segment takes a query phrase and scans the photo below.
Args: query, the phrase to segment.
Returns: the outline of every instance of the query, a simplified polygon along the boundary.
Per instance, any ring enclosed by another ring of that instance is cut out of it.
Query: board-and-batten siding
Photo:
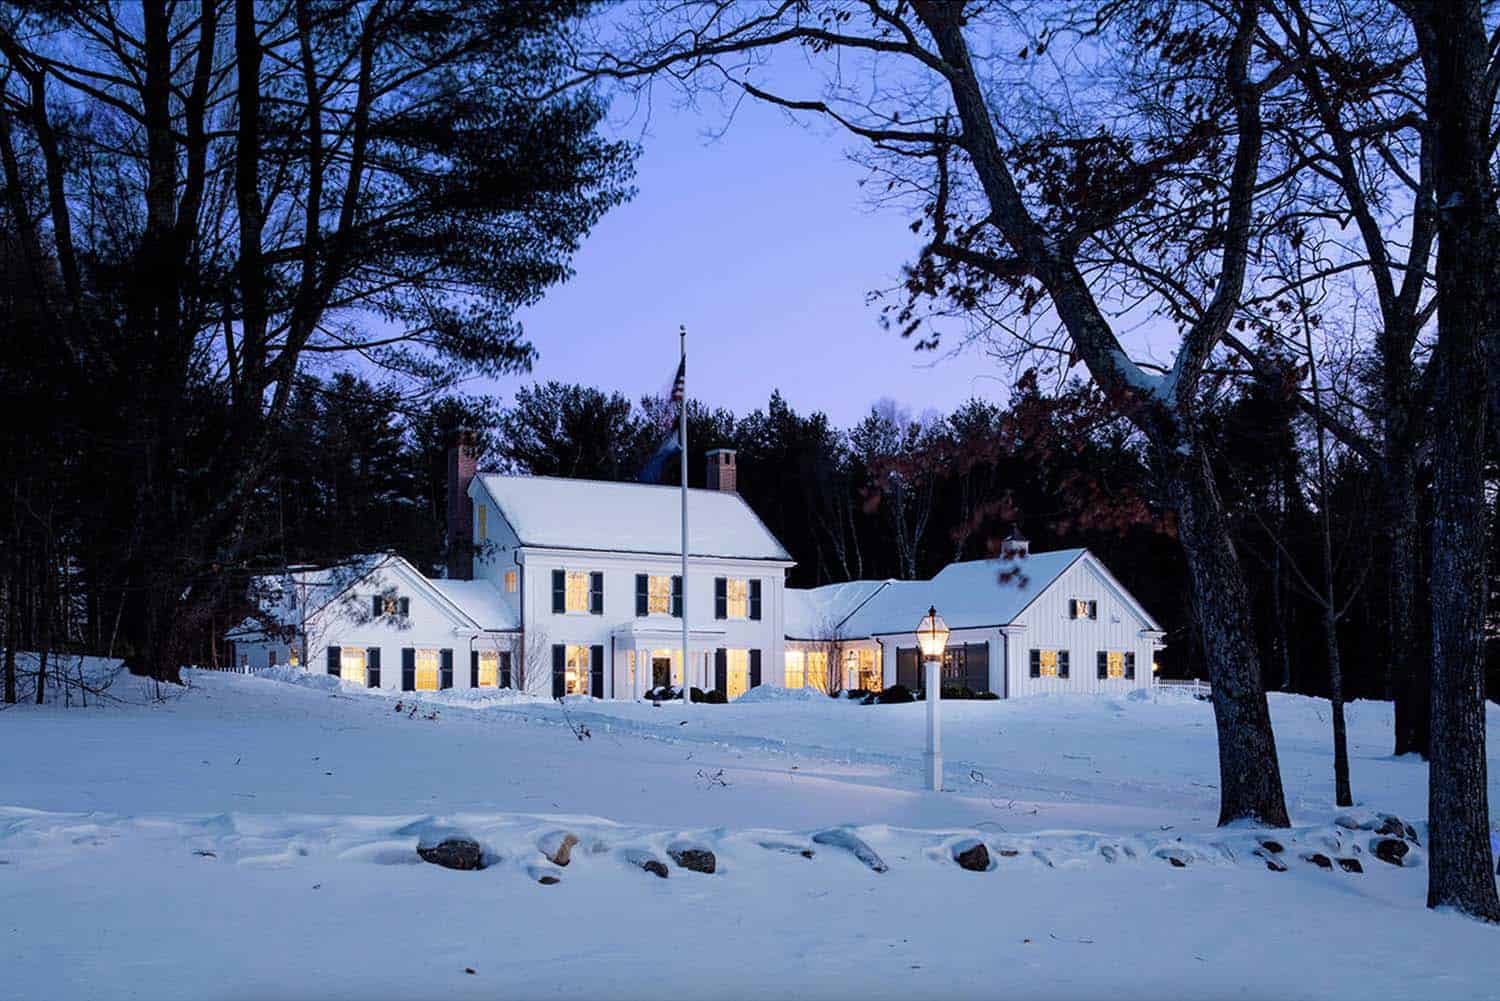
[[[1150,686],[1154,643],[1141,632],[1150,628],[1120,596],[1109,582],[1085,557],[1070,567],[1018,617],[1013,626],[1025,626],[1024,631],[1010,629],[1007,642],[1009,695],[1016,696],[1052,692],[1075,693],[1121,692]],[[1070,678],[1030,678],[1028,652],[1032,649],[1067,649],[1070,653]],[[1135,679],[1097,679],[1097,653],[1103,649],[1136,653]],[[1098,601],[1097,620],[1069,618],[1069,600],[1076,597]]]

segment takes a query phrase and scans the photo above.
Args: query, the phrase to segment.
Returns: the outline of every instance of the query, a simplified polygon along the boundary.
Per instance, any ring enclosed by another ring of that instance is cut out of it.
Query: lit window
[[[1058,650],[1040,650],[1040,677],[1058,677]]]
[[[482,688],[486,687],[491,688],[498,687],[498,670],[499,656],[497,651],[480,651],[478,657],[478,685]]]
[[[478,541],[483,542],[487,540],[487,509],[484,505],[480,505],[477,512],[478,518]]]
[[[342,647],[340,653],[340,673],[343,680],[362,686],[366,684],[366,656],[364,648],[348,647]]]
[[[746,579],[729,578],[726,582],[726,595],[727,599],[726,610],[728,619],[748,619],[749,613],[749,585]]]
[[[587,645],[569,645],[566,649],[566,694],[589,694],[590,652]]]
[[[870,691],[879,691],[881,686],[876,667],[876,654],[874,650],[866,649],[850,650],[846,654],[846,687],[857,690]]]
[[[649,615],[672,615],[672,579],[670,575],[650,575],[647,580],[647,609]]]
[[[830,691],[828,672],[828,654],[823,651],[809,651],[806,655],[806,686],[825,692]]]
[[[565,579],[565,611],[569,613],[588,613],[590,609],[589,601],[590,591],[590,576],[588,572],[580,571],[567,571]]]
[[[290,652],[288,662],[289,666],[299,666],[300,662],[300,658],[298,653],[295,649]]]
[[[1109,651],[1107,655],[1107,677],[1111,679],[1120,679],[1124,677],[1124,653],[1121,651]]]
[[[1069,600],[1069,619],[1083,619],[1096,620],[1098,614],[1097,601],[1092,599],[1074,598]]]
[[[415,689],[419,691],[437,691],[439,687],[439,651],[435,649],[416,649],[415,654]]]
[[[787,649],[785,653],[785,688],[802,688],[805,684],[805,656],[802,651]]]
[[[726,684],[727,690],[725,694],[731,701],[749,689],[749,651],[744,649],[730,649],[726,651],[727,673]]]
[[[516,570],[508,570],[504,576],[504,587],[506,592],[511,593],[516,593],[518,585],[518,575]]]

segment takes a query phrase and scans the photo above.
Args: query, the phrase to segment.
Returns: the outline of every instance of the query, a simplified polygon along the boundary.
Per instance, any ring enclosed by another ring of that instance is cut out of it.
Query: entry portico
[[[670,685],[676,687],[682,685],[682,634],[680,628],[648,622],[633,621],[618,626],[611,635],[614,697],[639,698],[651,689]],[[689,630],[689,683],[703,689],[715,688],[713,672],[717,652],[726,647],[726,629],[698,628]]]

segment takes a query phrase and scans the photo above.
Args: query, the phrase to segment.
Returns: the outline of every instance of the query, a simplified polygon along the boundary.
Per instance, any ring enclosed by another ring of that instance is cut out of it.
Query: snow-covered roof
[[[785,634],[788,639],[827,640],[851,636],[843,627],[851,615],[893,581],[858,580],[850,582],[827,585],[811,589],[799,589],[787,588],[785,592]]]
[[[952,563],[927,581],[859,581],[807,590],[786,589],[786,636],[791,639],[859,638],[911,631],[932,606],[936,606],[951,629],[1003,626],[1015,620],[1029,605],[1077,561],[1088,555],[1086,550],[1077,548],[1034,553],[1020,559],[988,559]],[[1096,560],[1092,560],[1127,601],[1136,606],[1152,629],[1157,626]],[[837,623],[836,633],[830,633],[829,623]]]
[[[514,609],[504,600],[498,588],[490,580],[465,580],[426,578],[429,584],[483,629],[493,631],[515,630],[520,628],[520,620]]]
[[[680,488],[672,486],[562,478],[485,474],[476,477],[470,492],[482,489],[492,500],[524,546],[672,555],[681,553]],[[792,562],[792,557],[737,492],[695,489],[688,491],[690,555]]]
[[[390,553],[372,553],[352,556],[333,565],[318,567],[291,567],[285,573],[258,576],[253,582],[251,598],[258,602],[262,613],[261,619],[266,625],[300,627],[304,616],[314,613],[337,598],[357,582],[388,561],[401,559]],[[257,620],[250,618],[236,626],[230,633],[243,637],[259,631]]]

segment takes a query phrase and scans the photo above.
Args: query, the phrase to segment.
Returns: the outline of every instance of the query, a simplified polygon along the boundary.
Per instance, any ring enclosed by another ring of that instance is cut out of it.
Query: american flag
[[[677,370],[669,399],[673,402],[682,402],[685,397],[685,357],[681,360]]]

